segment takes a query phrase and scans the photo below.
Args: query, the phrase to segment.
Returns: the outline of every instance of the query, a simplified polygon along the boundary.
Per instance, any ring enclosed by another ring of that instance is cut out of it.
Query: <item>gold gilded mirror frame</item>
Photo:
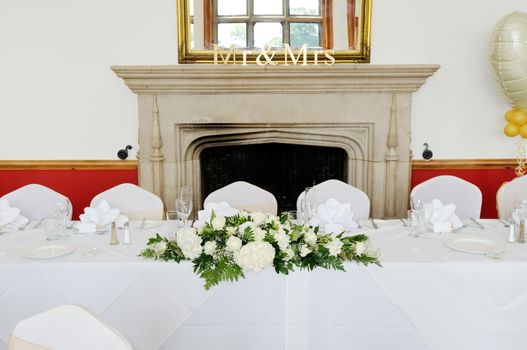
[[[358,20],[355,41],[355,47],[349,50],[336,50],[330,55],[335,58],[335,63],[369,63],[370,59],[371,19],[371,14],[372,0],[354,0],[358,2]],[[206,64],[210,64],[214,63],[214,54],[213,50],[197,50],[191,48],[191,20],[189,4],[189,0],[177,0],[178,44],[178,60],[180,64],[199,63]],[[255,49],[251,49],[252,53],[246,54],[247,64],[255,64],[257,56],[261,53]],[[272,60],[279,64],[284,64],[285,49],[277,50],[277,52]],[[308,64],[313,64],[315,60],[315,55],[312,50],[307,50],[307,60]],[[237,50],[236,64],[242,64],[241,55],[243,49]],[[318,55],[318,64],[324,64],[324,54]],[[226,56],[228,51],[223,48],[220,53]],[[230,64],[234,63],[232,59],[228,63]],[[295,57],[299,51],[295,50]],[[224,64],[220,60],[219,64]],[[322,34],[327,36],[327,33]]]

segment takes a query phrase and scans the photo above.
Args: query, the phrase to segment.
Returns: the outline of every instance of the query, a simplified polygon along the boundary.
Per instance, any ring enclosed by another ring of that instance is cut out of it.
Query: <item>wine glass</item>
[[[316,214],[318,207],[317,196],[315,187],[307,187],[302,194],[301,199],[301,208],[304,220],[307,225]]]
[[[64,198],[62,198],[55,201],[55,214],[56,218],[57,228],[60,234],[66,236],[63,238],[68,238],[66,232],[67,223],[70,212],[69,213],[70,208],[68,200]]]
[[[188,218],[192,210],[192,188],[185,186],[180,188],[178,196],[176,200],[176,208],[177,214],[179,219],[182,220],[185,226],[188,226]]]

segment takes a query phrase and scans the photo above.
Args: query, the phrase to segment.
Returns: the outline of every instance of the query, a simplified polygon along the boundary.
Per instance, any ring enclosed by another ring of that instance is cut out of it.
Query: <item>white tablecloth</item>
[[[5,349],[10,333],[19,320],[61,304],[72,303],[83,305],[117,328],[131,342],[135,349],[176,349],[181,350],[208,349],[288,349],[293,350],[336,349],[527,349],[527,254],[527,245],[509,244],[502,259],[496,260],[479,255],[457,252],[445,247],[439,234],[416,239],[409,237],[399,221],[379,221],[380,229],[363,228],[382,251],[382,267],[347,264],[347,272],[321,270],[296,272],[289,276],[277,275],[270,269],[233,284],[225,283],[208,291],[203,290],[203,282],[193,274],[191,265],[145,261],[136,255],[154,232],[174,233],[174,222],[164,222],[161,227],[143,230],[132,229],[133,245],[108,246],[109,235],[75,235],[71,241],[77,248],[73,254],[52,260],[36,261],[20,257],[20,246],[44,241],[43,230],[30,230],[0,235],[0,349]],[[474,227],[464,228],[460,234],[477,233],[505,239],[507,230],[497,222],[491,222],[492,227],[482,231]],[[87,258],[82,255],[83,249],[98,247],[97,257]]]

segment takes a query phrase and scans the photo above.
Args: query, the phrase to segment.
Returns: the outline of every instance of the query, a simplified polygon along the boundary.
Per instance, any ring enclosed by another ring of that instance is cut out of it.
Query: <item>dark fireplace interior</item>
[[[347,169],[347,153],[341,148],[273,143],[265,144],[245,145],[212,147],[204,149],[200,155],[202,182],[202,194],[204,199],[210,193],[235,181],[246,181],[262,188],[274,194],[278,202],[278,212],[296,210],[296,201],[298,196],[305,188],[329,179],[337,179],[345,181]]]

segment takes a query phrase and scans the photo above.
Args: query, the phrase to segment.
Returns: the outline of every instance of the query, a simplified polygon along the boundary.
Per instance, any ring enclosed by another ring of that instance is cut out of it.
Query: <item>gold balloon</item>
[[[519,132],[521,136],[522,137],[527,139],[527,125],[525,125],[520,128]]]
[[[520,132],[520,127],[514,124],[510,123],[509,123],[505,126],[504,131],[505,135],[511,137],[517,136]],[[527,127],[525,130],[527,136]]]
[[[513,123],[519,126],[523,126],[523,125],[527,124],[527,113],[526,113],[522,111],[515,111],[518,113],[515,113],[512,119],[512,123]]]
[[[508,111],[507,111],[504,116],[505,120],[509,123],[512,123],[513,121],[513,116],[515,115],[516,111],[517,110],[512,109]]]

